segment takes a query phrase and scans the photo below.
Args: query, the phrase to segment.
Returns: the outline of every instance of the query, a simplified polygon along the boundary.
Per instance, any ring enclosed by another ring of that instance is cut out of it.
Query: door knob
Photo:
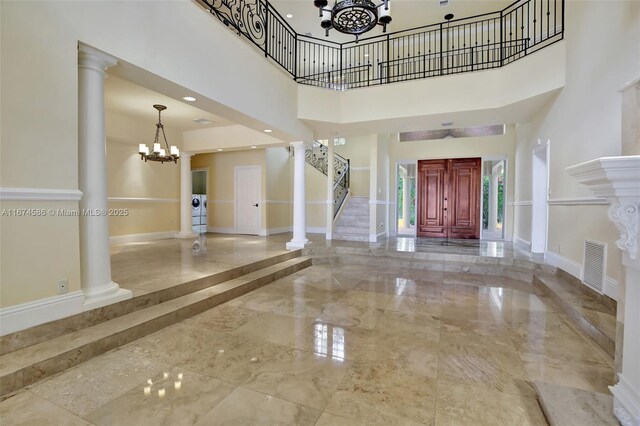
[[[256,204],[252,205],[255,207],[258,207],[259,206],[257,202]]]

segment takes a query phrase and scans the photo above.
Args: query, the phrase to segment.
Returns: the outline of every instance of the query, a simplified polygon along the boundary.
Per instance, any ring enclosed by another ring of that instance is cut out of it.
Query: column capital
[[[196,155],[192,152],[182,151],[180,152],[180,156],[181,160],[183,158],[187,159],[193,157],[191,156]]]
[[[305,147],[306,145],[304,141],[295,141],[288,143],[295,149],[305,149]]]
[[[80,68],[89,68],[104,73],[109,68],[117,64],[117,60],[116,58],[90,46],[80,43],[78,45],[78,64]]]

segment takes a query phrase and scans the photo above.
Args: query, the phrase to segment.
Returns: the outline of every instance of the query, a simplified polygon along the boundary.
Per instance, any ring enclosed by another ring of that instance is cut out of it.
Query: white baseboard
[[[178,232],[179,231],[165,231],[163,232],[144,233],[138,234],[130,234],[117,236],[113,236],[109,238],[110,244],[114,245],[119,244],[124,244],[136,242],[151,241],[155,240],[175,238]]]
[[[377,234],[370,234],[369,237],[369,242],[377,242],[379,237],[384,236],[386,235],[386,231],[384,231]]]
[[[326,227],[307,227],[306,230],[307,233],[316,234],[326,234]]]
[[[514,244],[519,247],[526,250],[527,251],[531,251],[531,242],[522,238],[518,236],[514,236],[513,241]]]
[[[75,291],[70,293],[51,297],[4,308],[0,308],[0,335],[5,335],[44,323],[56,320],[83,312],[84,295],[82,291]]]
[[[261,229],[258,235],[261,236],[267,236],[277,234],[292,232],[292,227],[275,227],[273,228]]]
[[[581,264],[562,256],[558,253],[547,250],[544,255],[545,263],[562,269],[566,272],[582,281],[582,275],[583,267]],[[603,289],[603,293],[612,299],[617,300],[618,293],[617,288],[617,281],[609,277],[605,277],[605,281]]]

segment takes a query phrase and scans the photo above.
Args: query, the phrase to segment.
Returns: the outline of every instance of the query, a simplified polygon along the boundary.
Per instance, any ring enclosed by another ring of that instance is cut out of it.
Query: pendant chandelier
[[[177,146],[169,146],[166,137],[163,124],[161,122],[161,112],[167,108],[166,106],[157,104],[152,106],[158,111],[158,122],[156,125],[156,130],[152,153],[146,144],[139,144],[139,154],[141,155],[141,159],[145,161],[154,161],[163,163],[166,162],[172,162],[176,163],[179,158],[179,150]],[[160,131],[162,131],[162,134],[166,148],[162,148],[159,141]]]
[[[356,42],[359,35],[369,31],[379,25],[383,26],[383,32],[386,32],[386,28],[392,19],[390,13],[390,0],[383,0],[383,2],[377,5],[372,0],[336,0],[332,8],[326,8],[328,4],[328,0],[314,0],[314,6],[319,9],[319,15],[321,19],[321,26],[325,31],[327,37],[329,34],[329,30],[333,28],[339,32],[356,36]]]

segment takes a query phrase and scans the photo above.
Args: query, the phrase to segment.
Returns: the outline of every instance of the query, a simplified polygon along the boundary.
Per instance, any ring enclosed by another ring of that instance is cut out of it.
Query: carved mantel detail
[[[638,212],[639,208],[639,204],[630,202],[626,203],[617,202],[612,204],[609,209],[608,216],[620,233],[620,237],[616,242],[617,246],[622,250],[628,252],[630,259],[634,260],[638,252],[639,216]]]

